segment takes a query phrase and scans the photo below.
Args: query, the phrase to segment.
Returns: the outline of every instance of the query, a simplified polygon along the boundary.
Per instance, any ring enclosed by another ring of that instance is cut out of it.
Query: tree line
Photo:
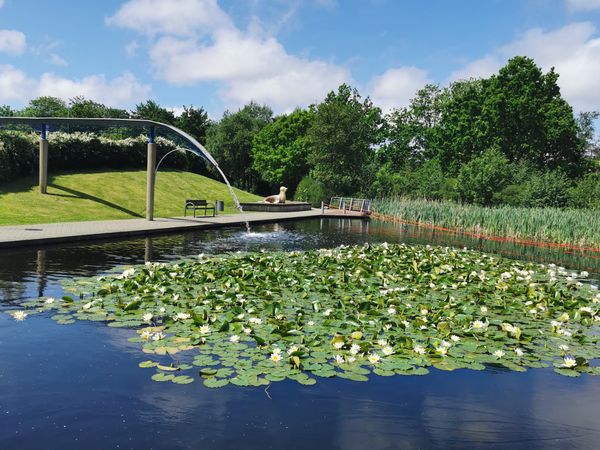
[[[595,139],[594,126],[598,112],[586,112],[575,115],[572,108],[562,97],[557,82],[559,75],[552,69],[545,73],[529,57],[515,57],[496,73],[488,78],[456,81],[448,86],[428,85],[418,91],[409,104],[385,114],[368,98],[362,98],[357,89],[344,84],[328,94],[322,102],[275,117],[270,107],[252,102],[234,112],[226,111],[220,121],[211,121],[203,108],[186,107],[179,117],[150,99],[130,111],[112,108],[78,97],[67,103],[51,97],[40,97],[18,112],[3,107],[2,115],[97,117],[128,117],[149,119],[172,124],[191,134],[206,146],[236,186],[260,194],[268,193],[279,185],[286,185],[299,198],[317,203],[328,196],[343,195],[376,197],[401,196],[493,205],[600,207],[600,143]]]

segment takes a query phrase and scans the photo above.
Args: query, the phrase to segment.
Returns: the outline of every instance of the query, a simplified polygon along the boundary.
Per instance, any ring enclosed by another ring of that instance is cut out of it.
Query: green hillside
[[[0,225],[26,224],[55,222],[136,218],[145,216],[146,171],[104,171],[100,172],[49,174],[48,195],[41,195],[33,177],[17,180],[0,186]],[[235,212],[233,201],[225,184],[193,173],[174,171],[159,171],[156,183],[155,206],[155,217],[183,216],[185,198],[216,200],[224,200],[226,214]],[[261,197],[236,189],[235,191],[240,201],[255,201]]]

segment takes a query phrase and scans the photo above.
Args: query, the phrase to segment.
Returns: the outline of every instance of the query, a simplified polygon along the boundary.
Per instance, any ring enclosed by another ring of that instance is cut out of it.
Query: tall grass
[[[405,221],[493,236],[516,239],[565,244],[576,246],[600,248],[600,210],[544,208],[530,208],[505,206],[499,207],[486,207],[416,199],[400,198],[375,199],[372,209],[377,213],[396,217]]]

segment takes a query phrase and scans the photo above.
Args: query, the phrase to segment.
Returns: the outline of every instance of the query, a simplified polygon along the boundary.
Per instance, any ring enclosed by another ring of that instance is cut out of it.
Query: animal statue
[[[287,187],[281,186],[279,194],[271,195],[272,196],[265,197],[263,201],[266,203],[285,203],[286,201],[286,195]]]

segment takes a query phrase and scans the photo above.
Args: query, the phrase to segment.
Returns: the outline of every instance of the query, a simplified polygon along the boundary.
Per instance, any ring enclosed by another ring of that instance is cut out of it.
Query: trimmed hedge
[[[48,157],[49,171],[62,170],[81,170],[119,168],[146,168],[146,161],[148,138],[142,135],[133,138],[115,139],[99,136],[93,133],[79,132],[68,133],[60,132],[48,133],[49,148]],[[38,165],[39,136],[34,133],[28,133],[17,131],[2,131],[0,135],[0,183],[36,173]],[[204,161],[188,152],[178,152],[169,156],[160,166],[196,172],[206,175],[208,171]],[[157,136],[157,162],[168,152],[178,147],[174,142]]]

